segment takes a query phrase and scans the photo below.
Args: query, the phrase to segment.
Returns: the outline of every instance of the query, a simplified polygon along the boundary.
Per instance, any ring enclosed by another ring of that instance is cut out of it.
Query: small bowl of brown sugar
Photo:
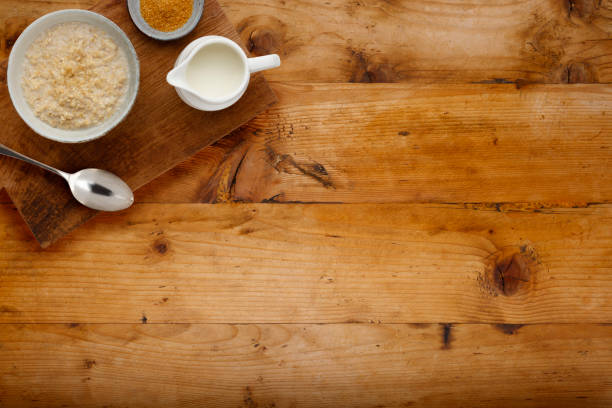
[[[128,9],[131,17],[135,25],[146,35],[152,38],[165,41],[177,39],[186,35],[192,31],[198,23],[202,15],[204,6],[204,0],[128,0]]]

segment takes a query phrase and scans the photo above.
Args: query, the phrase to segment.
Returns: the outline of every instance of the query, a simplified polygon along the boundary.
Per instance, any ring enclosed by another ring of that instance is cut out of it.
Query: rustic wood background
[[[0,198],[0,407],[165,407],[176,406],[259,407],[612,407],[612,32],[612,0],[449,0],[444,2],[407,0],[330,0],[325,2],[290,0],[220,0],[223,7],[253,54],[280,53],[284,66],[266,74],[280,101],[274,108],[137,192],[138,205],[120,214],[101,215],[46,250],[41,250],[5,195]],[[1,0],[0,5],[0,55],[5,58],[20,31],[36,17],[53,9],[94,6],[96,0]]]

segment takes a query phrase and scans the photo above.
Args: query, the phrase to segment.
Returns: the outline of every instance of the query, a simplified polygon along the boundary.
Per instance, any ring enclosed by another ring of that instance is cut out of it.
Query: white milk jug
[[[240,46],[230,39],[219,36],[206,36],[198,39],[189,44],[180,54],[175,64],[175,68],[167,74],[167,82],[175,88],[180,98],[186,103],[194,108],[205,111],[215,111],[227,108],[235,103],[242,97],[248,86],[251,74],[263,70],[280,67],[280,57],[275,54],[253,58],[248,58]]]

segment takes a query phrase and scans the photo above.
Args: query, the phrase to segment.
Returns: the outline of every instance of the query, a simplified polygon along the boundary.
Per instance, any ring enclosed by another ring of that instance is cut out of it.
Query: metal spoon
[[[42,168],[63,177],[67,181],[73,195],[81,204],[93,209],[103,211],[117,211],[125,209],[131,206],[134,200],[133,192],[127,184],[117,176],[107,171],[98,169],[85,169],[73,174],[64,172],[30,158],[10,149],[0,143],[0,154],[19,159]]]

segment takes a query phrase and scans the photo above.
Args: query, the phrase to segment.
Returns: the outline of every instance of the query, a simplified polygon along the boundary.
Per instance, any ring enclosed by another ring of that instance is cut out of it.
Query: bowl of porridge
[[[11,100],[20,117],[39,135],[58,142],[75,143],[91,141],[106,134],[124,119],[132,108],[138,92],[139,80],[139,63],[134,47],[123,31],[109,19],[96,13],[84,10],[61,10],[43,16],[26,28],[14,45],[9,58],[7,73],[7,81]]]

